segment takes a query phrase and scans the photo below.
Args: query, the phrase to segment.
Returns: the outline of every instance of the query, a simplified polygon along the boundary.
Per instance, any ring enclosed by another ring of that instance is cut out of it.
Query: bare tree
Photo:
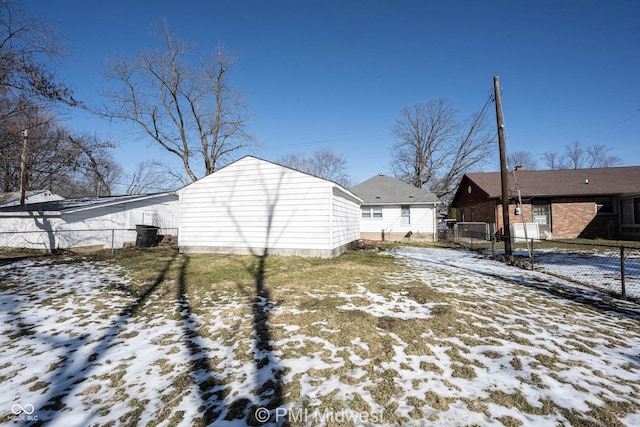
[[[346,188],[351,187],[351,179],[347,170],[346,162],[343,158],[327,148],[323,148],[314,152],[309,156],[298,154],[292,154],[279,158],[278,163],[318,177],[333,181]]]
[[[181,182],[164,169],[164,165],[154,161],[146,161],[138,163],[134,172],[127,177],[125,194],[131,195],[136,194],[144,194],[158,192],[170,191],[180,186]]]
[[[582,168],[585,161],[585,151],[582,147],[580,142],[576,140],[573,143],[565,145],[565,151],[563,156],[564,164],[569,169],[577,169]]]
[[[543,158],[546,165],[548,169],[554,170],[559,169],[563,169],[562,165],[562,161],[558,153],[553,151],[554,152],[546,152],[543,154]]]
[[[580,141],[577,140],[569,144],[565,145],[565,151],[560,155],[556,152],[548,152],[544,155],[548,169],[573,169],[613,167],[622,163],[621,159],[617,156],[609,154],[611,148],[598,144],[592,145],[585,148]]]
[[[208,175],[222,166],[241,150],[253,144],[254,140],[246,128],[246,108],[239,93],[235,92],[228,83],[228,74],[234,64],[233,59],[221,49],[211,58],[197,67],[190,66],[187,56],[190,50],[186,44],[175,38],[165,23],[161,29],[162,49],[142,53],[133,59],[111,58],[106,70],[106,76],[117,84],[119,88],[103,91],[108,101],[100,113],[104,116],[134,123],[142,132],[166,150],[179,158],[189,179],[194,182],[203,174]]]
[[[66,137],[71,144],[70,148],[72,152],[77,152],[78,154],[74,170],[77,184],[83,184],[82,195],[103,196],[111,196],[112,192],[112,188],[118,178],[122,173],[122,168],[114,161],[109,149],[117,148],[115,144],[107,140],[102,140],[94,135],[84,134],[76,136],[70,134]]]
[[[492,157],[490,147],[492,136],[486,116],[487,102],[481,111],[474,114],[463,122],[459,122],[456,117],[457,112],[453,103],[449,99],[441,98],[427,103],[404,108],[401,116],[392,128],[392,132],[400,141],[393,146],[391,167],[396,177],[419,188],[425,188],[435,193],[440,197],[446,196],[453,192],[462,174],[472,168],[478,166]]]
[[[50,68],[52,63],[62,55],[64,51],[57,41],[61,38],[54,32],[41,20],[25,12],[18,1],[7,0],[0,2],[0,96],[22,97],[30,100],[62,102],[75,107],[79,103],[73,98],[71,90],[53,74]],[[7,114],[8,110],[3,110],[3,114]]]
[[[21,186],[22,129],[29,128],[28,141],[29,150],[25,166],[27,179],[26,188],[35,190],[48,189],[66,197],[110,195],[114,180],[122,174],[120,167],[113,159],[110,150],[114,145],[108,141],[103,141],[93,135],[75,135],[57,123],[55,116],[47,111],[42,105],[24,101],[24,105],[13,109],[13,113],[0,122],[0,191],[17,191]]]
[[[517,167],[521,167],[525,169],[532,170],[538,169],[537,161],[532,153],[528,151],[516,151],[511,153],[507,157],[507,162],[509,166],[512,170]]]
[[[600,144],[597,144],[586,147],[587,161],[587,167],[592,168],[598,168],[618,166],[622,163],[622,160],[617,156],[609,154],[610,148]]]

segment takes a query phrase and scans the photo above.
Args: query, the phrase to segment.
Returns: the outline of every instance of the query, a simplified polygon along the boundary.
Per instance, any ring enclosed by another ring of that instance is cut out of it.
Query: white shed
[[[359,239],[360,229],[360,199],[349,191],[333,182],[251,156],[246,156],[178,191],[181,211],[178,243],[183,253],[219,253],[260,255],[271,254],[328,257],[336,256],[345,251],[352,242]]]
[[[437,236],[437,207],[440,202],[436,195],[428,191],[413,186],[383,174],[379,174],[351,188],[351,191],[363,200],[362,204],[361,235],[362,239],[385,240],[400,240],[408,235],[417,240],[435,240]]]
[[[120,248],[128,244],[136,244],[136,225],[147,225],[159,227],[159,234],[176,234],[179,220],[179,204],[177,195],[173,192],[153,194],[54,200],[38,203],[4,207],[0,208],[0,247],[25,248],[52,250],[85,247]]]

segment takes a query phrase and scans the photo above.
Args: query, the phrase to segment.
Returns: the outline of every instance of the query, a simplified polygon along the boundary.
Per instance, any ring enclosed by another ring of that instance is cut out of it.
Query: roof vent
[[[589,180],[587,177],[585,180],[585,184],[589,184]]]
[[[410,195],[407,197],[411,198],[414,198],[414,195]]]
[[[384,174],[383,173],[379,173],[379,176],[384,176]]]
[[[379,196],[374,197],[377,199],[378,199],[382,198]]]

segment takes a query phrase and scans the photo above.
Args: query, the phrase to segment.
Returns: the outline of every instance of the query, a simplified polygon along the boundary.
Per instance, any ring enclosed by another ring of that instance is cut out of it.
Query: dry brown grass
[[[337,389],[318,396],[313,409],[368,412],[376,405],[384,409],[382,424],[403,424],[425,420],[438,425],[442,413],[463,403],[471,411],[491,419],[490,405],[497,405],[533,415],[561,414],[574,425],[586,425],[590,419],[614,426],[620,417],[640,409],[634,402],[620,402],[600,396],[607,406],[592,406],[588,414],[580,414],[544,399],[533,405],[522,392],[497,388],[485,390],[484,396],[467,397],[461,383],[480,380],[489,363],[503,363],[505,369],[512,369],[519,383],[541,390],[548,389],[546,380],[564,381],[560,375],[546,375],[540,372],[561,372],[573,368],[589,369],[579,358],[581,354],[592,356],[603,335],[611,338],[610,345],[625,346],[625,337],[595,326],[588,335],[571,334],[555,348],[577,356],[569,358],[559,353],[521,350],[526,347],[536,351],[541,330],[555,330],[552,322],[543,318],[536,324],[525,318],[536,304],[572,315],[584,308],[568,308],[545,296],[529,294],[521,300],[495,299],[479,301],[476,296],[440,288],[438,283],[426,283],[414,277],[390,281],[405,274],[407,267],[392,257],[378,252],[351,252],[333,259],[268,256],[264,259],[248,256],[179,254],[174,248],[155,248],[147,250],[129,249],[116,252],[115,262],[127,269],[130,280],[126,286],[107,286],[114,292],[124,291],[135,298],[133,317],[159,323],[173,321],[184,328],[191,315],[198,318],[195,336],[230,348],[234,363],[258,365],[251,344],[260,329],[265,329],[280,360],[309,357],[333,367],[329,368],[311,366],[281,384],[284,404],[311,405],[300,386],[303,380],[318,388],[331,379],[346,387],[360,388],[369,398],[354,394],[343,400]],[[179,403],[194,386],[205,390],[207,383],[194,384],[193,370],[200,369],[214,375],[223,386],[234,380],[225,376],[225,359],[202,352],[197,360],[186,361],[182,367],[165,356],[179,352],[185,341],[181,331],[158,335],[151,343],[168,349],[151,364],[148,371],[173,378],[171,386],[161,397],[163,407],[157,415],[176,424],[184,415]],[[129,395],[125,381],[126,362],[119,361],[109,372],[95,377],[106,387],[119,390],[115,397],[131,408],[118,422],[136,424],[149,401]],[[405,300],[429,307],[430,316],[402,318],[392,311],[381,315],[369,309],[373,297],[388,301]],[[521,426],[523,421],[507,414],[493,419],[507,426]],[[89,384],[78,392],[85,397],[99,395],[103,387]],[[266,299],[264,319],[256,319],[255,302],[261,297]],[[59,320],[83,319],[89,314],[80,307]],[[117,339],[133,339],[141,333],[137,330],[121,330]],[[455,275],[443,273],[438,280],[465,286]],[[30,377],[25,386],[42,389],[48,385]],[[629,361],[622,371],[635,374],[640,366]],[[442,387],[437,391],[423,391],[432,379]],[[109,401],[96,405],[98,412],[109,413]],[[421,393],[406,396],[406,383]],[[50,372],[66,361],[52,361]],[[495,323],[484,319],[514,319]],[[294,344],[292,336],[307,337]],[[224,319],[224,327],[210,328]],[[30,334],[26,324],[20,335]],[[505,341],[520,349],[506,348]],[[475,353],[470,350],[477,347],[485,348]],[[583,393],[589,384],[581,384]],[[49,303],[53,306],[59,303],[53,299]],[[594,372],[594,379],[604,375]],[[401,405],[405,415],[398,415]]]

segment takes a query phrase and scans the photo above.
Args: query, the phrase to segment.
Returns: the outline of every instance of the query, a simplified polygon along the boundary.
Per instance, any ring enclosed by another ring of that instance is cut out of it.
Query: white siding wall
[[[159,234],[176,234],[179,226],[179,200],[173,200],[176,196],[165,196],[165,197],[128,202],[116,205],[92,209],[69,214],[63,214],[64,223],[60,225],[59,229],[92,230],[105,230],[100,236],[100,240],[104,241],[105,247],[110,247],[112,234],[115,240],[114,247],[121,248],[126,243],[136,243],[136,225],[152,225],[160,228]],[[79,236],[90,234],[86,232],[78,233]]]
[[[404,233],[411,231],[414,233],[434,233],[434,220],[435,210],[433,205],[410,205],[410,224],[405,224],[401,215],[401,205],[382,206],[382,218],[362,218],[361,223],[361,232],[372,233],[380,233],[384,229],[386,233]]]
[[[252,157],[246,157],[180,190],[181,215],[179,237],[179,244],[183,252],[214,252],[262,255],[266,247],[273,253],[330,256],[327,252],[331,250],[331,190],[333,183]]]
[[[0,224],[2,224],[2,233],[0,233],[0,247],[6,247],[50,250],[53,243],[55,249],[56,242],[52,235],[51,230],[57,229],[63,221],[58,217],[42,217],[38,216],[30,217],[17,217],[4,217],[0,218]]]
[[[335,186],[332,192],[333,199],[332,214],[332,247],[335,248],[344,246],[360,238],[360,208],[359,201]]]
[[[19,214],[1,217],[0,247],[16,247],[38,249],[62,249],[92,246],[102,246],[107,250],[113,244],[115,248],[122,248],[125,242],[134,244],[136,240],[135,226],[139,224],[154,225],[161,227],[160,233],[176,234],[179,220],[179,203],[175,196],[166,196],[159,198],[154,198],[109,206],[87,209],[72,213],[52,213],[41,215],[26,216]],[[156,224],[142,222],[145,213],[155,212]]]

